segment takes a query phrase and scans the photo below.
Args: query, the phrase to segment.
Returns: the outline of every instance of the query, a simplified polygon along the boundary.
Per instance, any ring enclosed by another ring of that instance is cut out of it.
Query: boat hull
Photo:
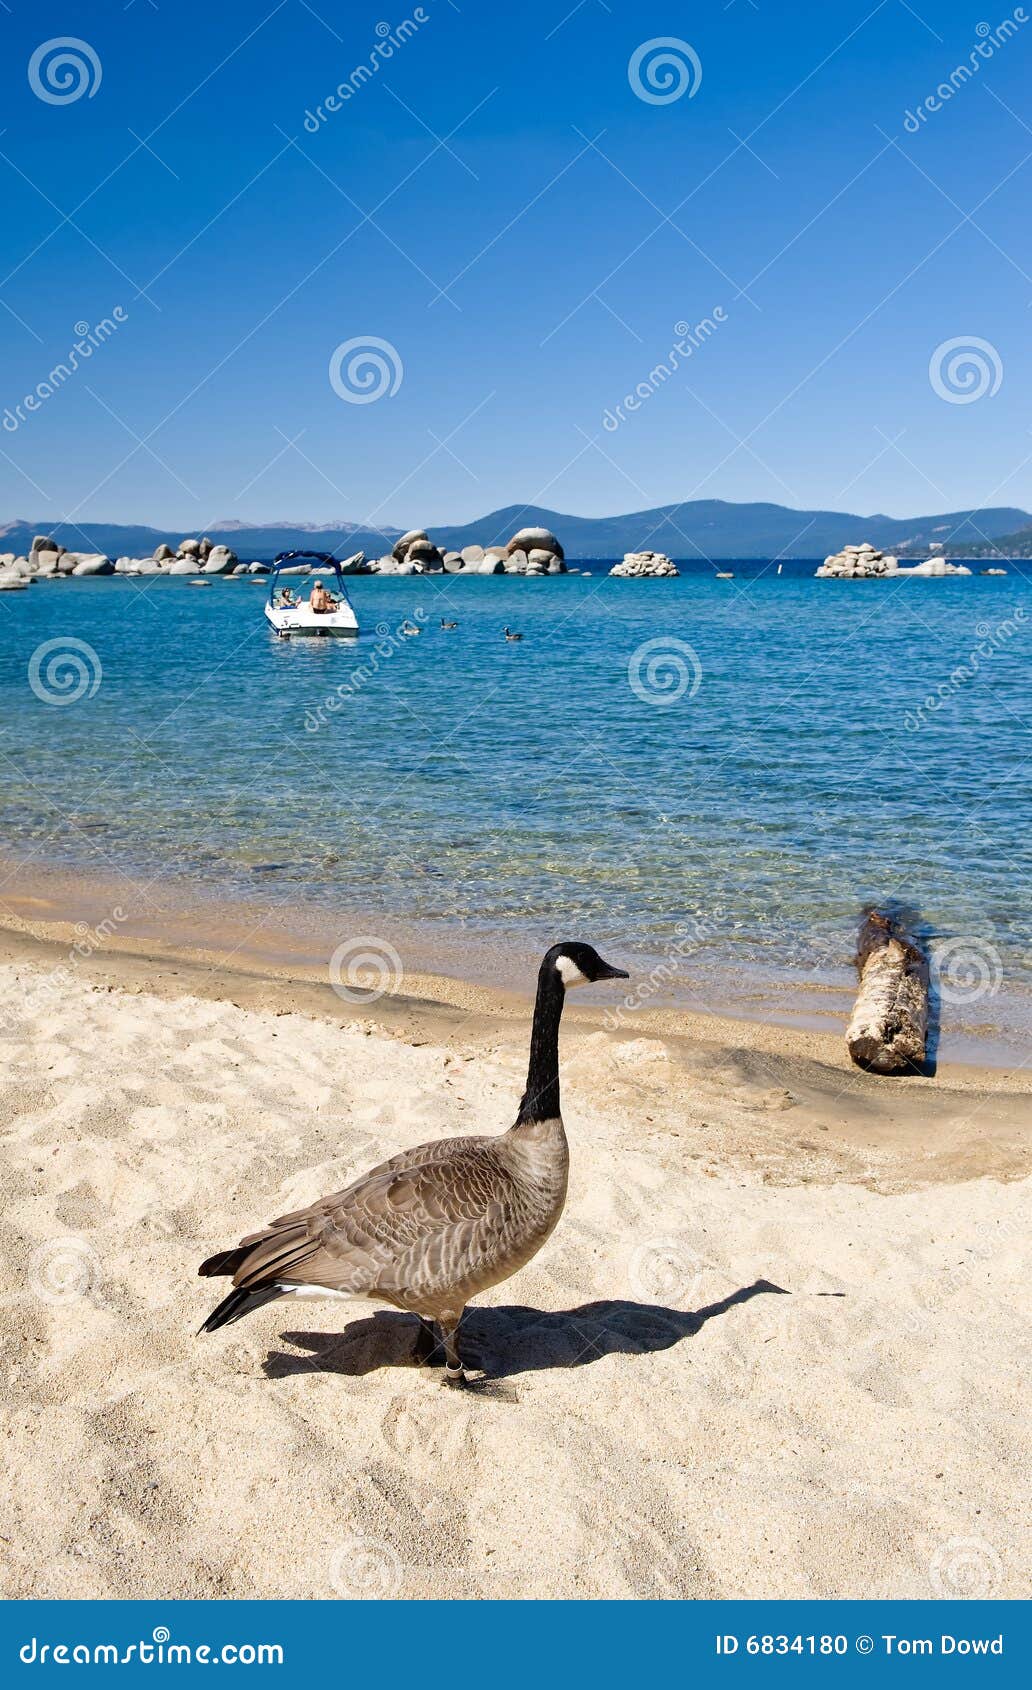
[[[266,619],[277,634],[287,637],[310,637],[355,638],[359,632],[357,620],[350,604],[343,604],[334,612],[316,614],[306,604],[296,607],[279,607],[265,606]]]

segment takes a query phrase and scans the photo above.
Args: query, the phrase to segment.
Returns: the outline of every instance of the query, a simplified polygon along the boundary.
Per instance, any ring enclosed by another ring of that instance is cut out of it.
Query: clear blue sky
[[[12,0],[3,13],[2,407],[15,407],[70,350],[79,325],[125,311],[115,335],[31,414],[0,430],[0,515],[144,521],[192,532],[221,518],[370,519],[407,525],[466,520],[513,501],[596,515],[700,496],[907,514],[986,503],[1032,506],[1028,353],[1032,298],[1030,20],[912,132],[904,121],[1012,10],[925,0],[657,4],[650,0],[427,1],[410,39],[311,134],[304,121],[415,8],[405,0],[365,4],[120,0],[86,6]],[[655,104],[635,95],[627,68],[636,48],[660,36],[687,42],[703,70],[695,94]],[[343,401],[327,374],[336,347],[371,337],[390,343],[402,365],[397,391],[365,405]],[[29,59],[44,42],[67,35],[87,41],[101,67],[94,94],[53,104],[30,86]],[[997,392],[951,404],[930,383],[929,358],[945,341],[988,341],[1003,373]],[[727,316],[704,345],[614,430],[602,418],[671,351],[675,322],[696,323],[719,307]]]

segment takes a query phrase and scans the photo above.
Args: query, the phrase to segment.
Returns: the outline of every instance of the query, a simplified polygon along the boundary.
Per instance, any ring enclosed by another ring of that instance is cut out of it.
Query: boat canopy
[[[273,598],[280,573],[290,565],[292,574],[296,565],[312,559],[309,574],[323,574],[331,571],[335,578],[335,585],[344,602],[350,603],[342,571],[341,561],[331,554],[303,549],[282,552],[274,559],[269,578],[269,602],[273,603]],[[364,561],[364,553],[360,552],[343,561],[348,564]]]

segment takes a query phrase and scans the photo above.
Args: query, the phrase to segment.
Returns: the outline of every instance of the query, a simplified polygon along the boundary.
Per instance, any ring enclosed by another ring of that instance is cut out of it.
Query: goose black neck
[[[560,1100],[558,1046],[559,1026],[565,998],[565,986],[555,967],[550,962],[542,965],[539,975],[532,1030],[526,1090],[521,1101],[516,1125],[552,1120],[560,1116]]]

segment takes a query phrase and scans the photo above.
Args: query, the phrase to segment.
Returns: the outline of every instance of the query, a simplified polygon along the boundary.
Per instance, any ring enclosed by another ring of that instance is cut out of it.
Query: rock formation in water
[[[622,562],[615,565],[610,571],[610,576],[643,578],[652,577],[675,577],[679,575],[679,571],[671,559],[664,554],[647,551],[626,553]]]

